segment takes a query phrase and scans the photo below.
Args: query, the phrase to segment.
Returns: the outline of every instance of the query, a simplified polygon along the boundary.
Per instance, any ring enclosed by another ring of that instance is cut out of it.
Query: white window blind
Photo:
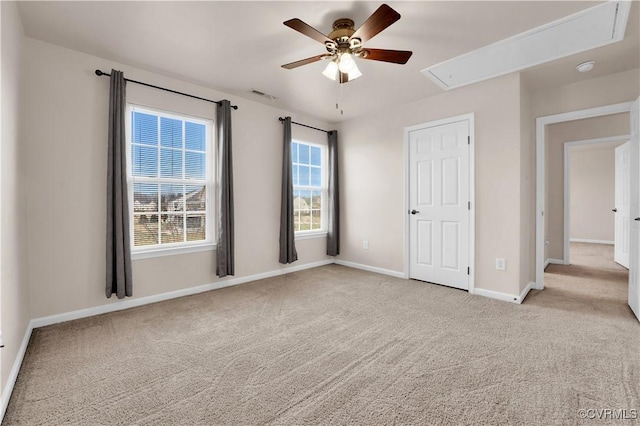
[[[292,168],[294,192],[293,196],[294,212],[294,231],[301,233],[308,231],[326,231],[326,199],[327,195],[326,152],[326,147],[293,140],[291,147]]]
[[[166,247],[177,247],[214,242],[213,223],[213,176],[212,121],[130,105],[128,129],[129,153],[129,185],[133,252]]]

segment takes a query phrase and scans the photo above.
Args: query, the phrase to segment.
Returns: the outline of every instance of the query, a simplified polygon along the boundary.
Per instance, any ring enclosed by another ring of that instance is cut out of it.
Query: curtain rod
[[[220,106],[220,101],[215,101],[208,99],[189,94],[173,90],[142,82],[125,78],[125,81],[145,86],[177,94],[208,102],[215,103]],[[102,71],[96,68],[95,73],[98,76],[110,76],[110,74]],[[237,110],[238,106],[234,105],[230,105],[232,109]]]
[[[331,132],[318,128],[304,124],[292,121],[292,124],[294,124],[312,129],[323,132],[327,133],[327,134]],[[279,116],[279,121],[282,122],[284,121],[284,118],[280,117]]]

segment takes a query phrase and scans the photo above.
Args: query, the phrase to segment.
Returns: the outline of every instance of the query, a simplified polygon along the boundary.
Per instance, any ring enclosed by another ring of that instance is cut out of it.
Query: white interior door
[[[469,119],[445,124],[417,129],[409,132],[409,241],[410,247],[409,276],[416,279],[468,290],[469,286],[469,196],[470,178],[469,145]]]
[[[630,218],[630,143],[628,142],[615,148],[615,233],[614,242],[615,246],[614,257],[615,262],[629,269]]]
[[[631,189],[630,203],[631,217],[635,219],[630,221],[631,230],[630,234],[629,279],[628,303],[635,315],[640,321],[640,214],[640,120],[640,98],[633,103],[630,113],[631,128],[630,153],[630,174],[631,178],[630,191]]]

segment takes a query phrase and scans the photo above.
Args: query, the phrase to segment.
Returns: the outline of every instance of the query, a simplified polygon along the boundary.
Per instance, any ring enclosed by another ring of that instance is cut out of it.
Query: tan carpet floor
[[[545,291],[532,291],[522,305],[507,303],[440,286],[389,277],[333,265],[230,288],[34,330],[3,425],[77,424],[86,425],[205,424],[209,425],[314,424],[386,425],[391,424],[599,424],[603,422],[579,418],[581,409],[640,409],[640,326],[626,305],[625,271],[580,265],[549,267]],[[580,270],[577,278],[572,275],[571,268]]]

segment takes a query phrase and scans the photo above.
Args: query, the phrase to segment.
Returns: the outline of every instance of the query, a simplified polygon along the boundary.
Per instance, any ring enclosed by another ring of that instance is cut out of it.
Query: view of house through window
[[[130,178],[129,182],[132,199],[132,239],[134,248],[148,248],[165,245],[187,245],[196,243],[213,242],[211,195],[213,188],[212,175],[211,122],[193,117],[182,116],[131,106],[129,136]]]
[[[325,229],[325,217],[323,213],[326,209],[326,196],[325,169],[326,165],[325,154],[326,148],[322,146],[295,141],[291,143],[294,191],[293,195],[294,215],[294,231],[321,231]]]

